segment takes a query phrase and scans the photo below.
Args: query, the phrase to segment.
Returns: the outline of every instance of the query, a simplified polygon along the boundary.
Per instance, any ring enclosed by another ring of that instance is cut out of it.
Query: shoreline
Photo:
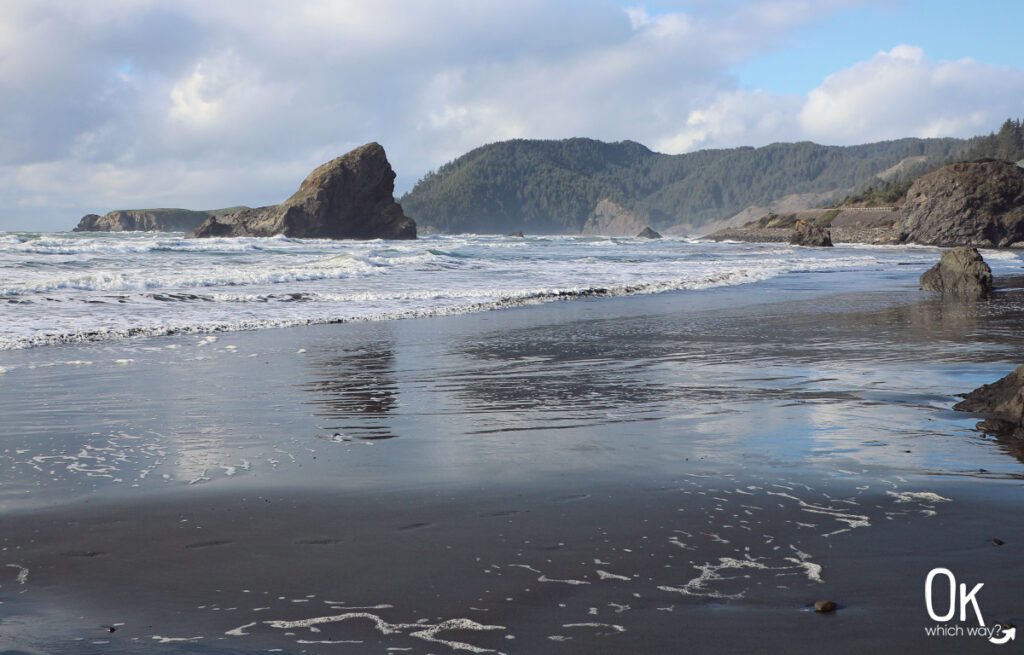
[[[1022,345],[1020,291],[1004,290],[988,305],[955,307],[916,289],[916,269],[791,275],[747,285],[642,296],[601,297],[457,316],[95,343],[4,352],[1,409],[9,426],[0,461],[9,478],[0,499],[5,525],[0,554],[0,649],[73,653],[86,646],[113,652],[353,652],[460,652],[456,644],[502,653],[677,652],[681,643],[708,652],[793,651],[815,641],[841,653],[877,648],[929,653],[940,647],[923,606],[924,575],[935,566],[950,567],[962,581],[985,582],[981,605],[986,621],[1016,621],[1024,529],[1004,520],[1022,500],[1024,467],[1011,450],[975,430],[976,417],[950,411],[954,396],[1008,366]],[[840,603],[835,615],[817,615],[805,606],[824,597]],[[964,638],[956,649],[991,648]]]

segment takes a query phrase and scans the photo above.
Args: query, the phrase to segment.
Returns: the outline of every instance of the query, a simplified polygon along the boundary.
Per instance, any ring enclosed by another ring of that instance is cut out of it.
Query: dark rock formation
[[[789,242],[792,245],[796,245],[816,247],[833,247],[829,231],[812,222],[803,220],[797,220],[793,228],[793,232]]]
[[[98,231],[97,225],[100,221],[102,217],[97,214],[85,214],[80,220],[77,226],[72,231]]]
[[[1024,424],[1024,364],[1006,376],[993,383],[984,385],[967,394],[962,401],[954,405],[954,410],[983,414],[988,418],[983,426],[999,432],[1015,430],[1019,433]]]
[[[898,238],[901,243],[916,243],[941,246],[1011,247],[1024,245],[1024,170],[1012,163],[1000,161],[981,161],[951,164],[930,173],[917,180],[909,189],[901,213]]]
[[[525,234],[521,231],[515,231],[506,235],[506,236],[511,237],[523,238]]]
[[[647,226],[640,232],[636,235],[638,238],[657,239],[661,239],[663,236],[651,228],[652,227]]]
[[[964,246],[944,251],[939,262],[920,277],[920,287],[925,290],[935,291],[965,299],[977,299],[986,297],[991,294],[993,280],[991,270],[976,248]]]
[[[645,227],[645,223],[631,211],[609,199],[602,199],[595,207],[582,228],[581,233],[586,235],[629,236],[636,234]]]
[[[88,214],[83,217],[73,231],[79,232],[90,231],[143,231],[188,232],[193,230],[209,218],[236,212],[246,207],[234,207],[225,209],[196,211],[184,209],[170,208],[126,210],[115,210],[104,215]]]
[[[856,243],[895,244],[898,233],[895,225],[899,217],[897,207],[893,206],[878,207],[839,207],[804,210],[782,214],[767,214],[743,224],[727,225],[703,238],[718,241],[730,240],[748,242],[788,242],[792,235],[792,229],[797,220],[811,221],[822,227],[827,227],[833,243]]]
[[[416,239],[416,223],[404,214],[401,207],[393,198],[395,174],[388,162],[383,148],[378,143],[370,143],[318,167],[303,181],[298,191],[280,205],[249,209],[221,218],[211,218],[198,227],[191,237],[238,236],[268,237],[280,234],[300,238],[361,239]]]

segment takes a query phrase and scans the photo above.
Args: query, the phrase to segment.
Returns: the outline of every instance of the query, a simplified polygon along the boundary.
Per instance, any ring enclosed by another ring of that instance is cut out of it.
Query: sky
[[[70,230],[83,214],[142,207],[211,208],[275,204],[287,198],[314,167],[369,141],[382,143],[397,174],[396,196],[409,190],[424,174],[480,145],[512,138],[633,140],[664,153],[803,140],[843,146],[904,137],[966,137],[993,132],[1008,117],[1024,117],[1024,51],[1018,46],[1024,6],[1019,0],[696,0],[683,1],[541,0],[0,0],[0,231]]]

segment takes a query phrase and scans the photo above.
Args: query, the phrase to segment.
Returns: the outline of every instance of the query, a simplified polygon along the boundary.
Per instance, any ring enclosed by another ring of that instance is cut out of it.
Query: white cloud
[[[798,140],[802,137],[795,118],[800,106],[800,99],[792,96],[779,96],[763,91],[729,91],[719,93],[710,103],[689,112],[682,127],[654,144],[656,150],[668,153],[679,153],[712,147],[732,147],[755,144],[761,145],[773,142]]]
[[[750,91],[732,90],[718,91],[713,98],[688,113],[677,130],[654,144],[660,151],[676,153],[700,148],[766,144],[773,141],[809,140],[824,144],[849,145],[906,137],[974,136],[996,129],[1006,118],[1019,116],[1024,102],[1024,72],[967,60],[932,62],[920,47],[900,45],[831,75],[804,98],[776,95],[760,90]]]
[[[910,136],[927,137],[984,133],[998,126],[1006,117],[1018,115],[1024,98],[1024,71],[1005,69],[966,59],[955,61],[930,61],[919,47],[900,45],[826,78],[820,87],[811,91],[799,115],[800,124],[808,138],[842,144]]]
[[[907,135],[967,135],[993,130],[1005,117],[1018,114],[1024,94],[1021,70],[1003,70],[972,61],[932,62],[918,49],[901,46],[830,76],[805,99],[738,89],[729,71],[759,53],[771,51],[801,29],[858,0],[745,0],[728,3],[658,3],[658,12],[640,2],[628,7],[609,0],[581,3],[570,0],[437,0],[430,2],[339,0],[183,0],[173,3],[150,0],[51,0],[5,0],[0,30],[0,228],[26,227],[27,216],[43,217],[37,227],[69,228],[81,213],[138,205],[170,204],[196,208],[240,203],[259,204],[284,199],[314,166],[371,139],[383,143],[399,176],[399,191],[407,190],[421,174],[478,145],[511,137],[633,139],[669,152],[807,138],[830,143],[853,143]]]

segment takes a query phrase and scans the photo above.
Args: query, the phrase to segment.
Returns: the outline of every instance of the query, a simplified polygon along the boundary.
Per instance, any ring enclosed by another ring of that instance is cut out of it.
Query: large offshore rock
[[[925,290],[934,291],[964,299],[978,299],[986,297],[991,294],[993,280],[991,270],[976,248],[963,246],[944,251],[939,262],[920,277],[920,287]]]
[[[1024,169],[1010,162],[992,160],[949,164],[916,180],[909,189],[901,211],[898,242],[943,246],[1006,247],[1024,245]]]
[[[198,227],[190,236],[199,237],[247,236],[264,237],[278,235],[301,238],[362,239],[416,239],[416,223],[405,215],[393,196],[395,175],[381,146],[374,141],[318,167],[303,181],[298,191],[281,204],[242,211],[220,218],[211,218]]]

